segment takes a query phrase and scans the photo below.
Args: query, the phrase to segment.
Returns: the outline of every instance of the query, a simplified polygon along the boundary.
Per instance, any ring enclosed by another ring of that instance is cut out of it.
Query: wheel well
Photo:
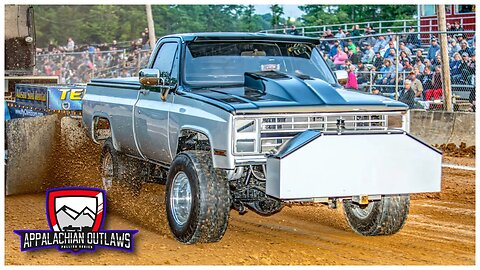
[[[109,121],[107,118],[103,117],[95,116],[93,122],[93,139],[98,142],[98,141],[102,141],[112,136],[112,134]]]
[[[193,150],[197,150],[210,151],[211,147],[209,139],[206,135],[198,131],[192,130],[182,130],[178,139],[177,154],[183,151]]]

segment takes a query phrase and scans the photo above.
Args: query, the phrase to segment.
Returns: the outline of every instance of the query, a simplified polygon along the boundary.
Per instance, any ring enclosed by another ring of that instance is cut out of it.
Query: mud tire
[[[176,156],[171,165],[168,175],[166,187],[166,206],[168,222],[172,233],[177,241],[187,244],[216,242],[221,240],[227,228],[231,203],[228,182],[224,174],[219,171],[214,169],[211,157],[211,153],[206,151],[185,151]],[[180,225],[174,218],[172,197],[174,197],[173,184],[175,178],[179,173],[183,173],[187,176],[191,194],[191,205],[189,213],[185,223]]]
[[[388,196],[382,196],[382,200],[370,202],[368,206],[362,208],[361,206],[349,200],[343,202],[344,213],[348,223],[353,230],[358,233],[365,236],[388,235],[397,233],[403,226],[408,215],[410,202],[410,195],[390,195]]]

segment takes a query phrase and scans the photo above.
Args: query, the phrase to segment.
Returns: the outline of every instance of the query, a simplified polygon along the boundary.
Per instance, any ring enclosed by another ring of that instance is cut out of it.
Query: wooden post
[[[148,24],[149,38],[150,50],[152,51],[154,49],[156,41],[154,26],[154,24],[152,12],[151,5],[147,4],[146,7],[147,22]]]
[[[453,112],[452,99],[451,86],[450,73],[448,52],[448,48],[447,33],[439,33],[440,43],[440,48],[442,73],[442,77],[444,97],[444,102],[446,111]],[[437,18],[439,29],[439,31],[444,32],[446,31],[446,22],[445,9],[445,5],[437,5]]]

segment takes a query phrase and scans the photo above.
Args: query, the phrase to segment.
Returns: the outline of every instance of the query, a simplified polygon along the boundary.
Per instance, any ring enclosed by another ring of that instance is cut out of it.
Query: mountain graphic
[[[85,227],[92,228],[95,220],[95,212],[87,207],[85,207],[82,211],[78,212],[68,206],[64,205],[56,212],[57,222],[62,230],[65,230],[66,227],[71,228],[69,229],[77,228],[80,230]]]

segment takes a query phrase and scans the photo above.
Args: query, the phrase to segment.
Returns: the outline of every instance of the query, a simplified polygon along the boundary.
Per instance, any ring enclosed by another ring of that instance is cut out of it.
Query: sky
[[[292,17],[296,18],[300,17],[303,13],[298,7],[298,5],[280,5],[283,6],[284,12],[284,17]],[[270,6],[271,5],[254,5],[256,10],[256,13],[259,14],[271,13]]]

